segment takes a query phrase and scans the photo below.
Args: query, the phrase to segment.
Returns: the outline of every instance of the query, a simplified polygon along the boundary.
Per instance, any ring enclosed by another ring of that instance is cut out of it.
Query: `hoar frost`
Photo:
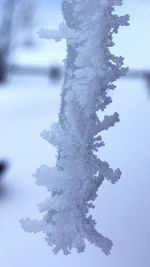
[[[112,241],[100,234],[95,228],[96,224],[91,215],[89,215],[89,209],[94,207],[93,202],[97,196],[97,192],[103,181],[107,178],[113,185],[120,177],[121,173],[119,169],[114,171],[110,168],[108,163],[99,159],[94,152],[104,145],[101,136],[101,131],[107,130],[119,121],[117,112],[110,116],[105,116],[101,122],[96,112],[102,111],[111,103],[111,99],[108,95],[108,89],[115,89],[113,82],[126,73],[127,69],[122,67],[124,58],[115,56],[110,53],[109,48],[113,46],[112,35],[117,32],[120,25],[128,25],[128,16],[117,16],[114,12],[114,6],[123,4],[121,0],[63,0],[62,7],[65,22],[60,25],[58,31],[44,30],[40,32],[41,37],[58,41],[65,37],[67,46],[67,58],[65,62],[65,76],[61,96],[61,106],[58,123],[52,125],[51,131],[44,131],[42,134],[43,138],[56,147],[58,152],[56,166],[51,168],[46,166],[39,168],[35,174],[38,185],[46,186],[51,193],[50,197],[39,206],[40,211],[44,213],[42,221],[33,221],[28,218],[22,221],[23,228],[30,232],[44,232],[49,245],[53,247],[54,254],[61,250],[66,254],[70,253],[72,247],[76,248],[78,252],[83,252],[85,248],[85,239],[101,248],[106,255],[109,254],[112,246]]]

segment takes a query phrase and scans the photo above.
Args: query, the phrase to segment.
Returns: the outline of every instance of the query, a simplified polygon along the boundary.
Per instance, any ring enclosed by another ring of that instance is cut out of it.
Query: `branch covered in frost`
[[[40,36],[58,41],[65,37],[66,41],[68,54],[65,64],[66,66],[64,82],[61,95],[61,106],[58,123],[53,124],[51,131],[44,131],[41,136],[57,148],[58,153],[56,166],[52,168],[44,166],[38,169],[35,175],[38,185],[46,186],[51,195],[39,207],[40,211],[44,213],[43,219],[39,222],[28,219],[22,221],[24,229],[33,232],[44,231],[48,244],[53,247],[54,254],[61,250],[66,254],[70,253],[72,247],[76,248],[79,253],[85,250],[85,239],[101,248],[105,254],[109,254],[112,246],[112,241],[98,233],[95,227],[95,222],[89,214],[89,209],[94,207],[93,202],[97,196],[97,192],[105,178],[113,183],[117,182],[120,177],[121,173],[119,169],[113,171],[110,167],[108,163],[100,160],[95,153],[104,144],[100,135],[103,130],[107,130],[119,121],[117,112],[110,116],[105,116],[101,122],[96,111],[102,111],[112,102],[111,98],[108,94],[109,90],[114,89],[114,81],[127,72],[127,69],[122,67],[123,63],[123,58],[112,55],[109,49],[113,44],[112,37],[114,33],[117,33],[120,25],[128,25],[128,16],[118,16],[114,14],[114,6],[123,4],[121,0],[63,0],[62,7],[65,22],[60,25],[58,31],[45,30],[41,30]]]

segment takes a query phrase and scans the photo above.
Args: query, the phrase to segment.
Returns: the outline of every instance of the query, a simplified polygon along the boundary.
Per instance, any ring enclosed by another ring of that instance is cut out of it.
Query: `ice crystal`
[[[85,248],[85,239],[101,248],[103,252],[107,255],[109,254],[112,246],[112,241],[105,237],[97,231],[95,227],[96,223],[89,213],[89,209],[94,207],[93,202],[97,196],[97,192],[103,181],[107,178],[113,185],[120,177],[121,173],[119,169],[113,171],[107,162],[100,160],[95,153],[104,144],[100,135],[102,131],[107,130],[120,120],[116,112],[110,116],[104,116],[102,122],[99,118],[97,112],[102,111],[111,103],[111,99],[108,94],[109,90],[115,88],[113,82],[126,73],[127,69],[122,67],[124,58],[113,56],[108,48],[114,45],[112,39],[113,33],[117,33],[120,25],[128,25],[128,15],[119,17],[114,12],[114,6],[123,4],[121,0],[63,0],[62,7],[64,18],[64,22],[60,24],[58,31],[46,30],[40,30],[40,36],[58,41],[65,37],[67,46],[67,58],[65,62],[65,76],[61,96],[61,106],[58,123],[52,125],[51,131],[44,131],[41,136],[57,148],[58,153],[56,166],[52,168],[44,166],[38,169],[35,175],[36,176],[38,185],[46,186],[51,193],[50,197],[40,205],[39,209],[44,215],[42,221],[33,221],[28,218],[22,221],[24,229],[30,232],[37,232],[41,231],[45,233],[48,244],[53,247],[54,254],[61,250],[66,254],[70,253],[72,247],[76,248],[78,252],[83,252]]]

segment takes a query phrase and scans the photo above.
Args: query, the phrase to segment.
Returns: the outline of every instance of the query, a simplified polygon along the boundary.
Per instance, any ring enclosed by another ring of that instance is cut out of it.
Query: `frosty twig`
[[[65,65],[65,77],[61,97],[61,106],[58,123],[53,125],[51,131],[43,131],[42,137],[52,144],[57,147],[58,154],[57,159],[56,166],[52,168],[44,166],[37,170],[36,175],[38,184],[46,186],[52,194],[50,198],[40,205],[40,211],[45,213],[43,220],[38,222],[27,219],[23,221],[23,226],[25,230],[34,232],[43,231],[50,246],[52,246],[55,253],[62,249],[65,254],[69,253],[74,246],[80,252],[84,251],[86,239],[102,249],[105,254],[109,254],[113,242],[96,231],[95,227],[95,222],[89,214],[89,209],[93,207],[93,202],[97,195],[97,190],[105,178],[109,180],[113,183],[117,182],[121,173],[119,169],[114,171],[110,168],[108,163],[100,160],[94,153],[104,144],[100,135],[101,131],[106,130],[113,126],[119,120],[117,112],[110,116],[105,116],[103,121],[100,121],[96,111],[103,111],[112,100],[108,94],[108,89],[114,89],[115,87],[112,83],[122,75],[125,75],[127,69],[122,67],[123,62],[123,58],[114,56],[110,53],[109,49],[113,44],[112,37],[113,33],[117,33],[119,26],[128,24],[128,16],[119,17],[113,13],[115,5],[120,5],[122,1],[108,0],[64,0],[62,6],[65,22],[60,25],[58,31],[43,30],[39,33],[45,38],[59,40],[65,37],[67,45],[67,57]]]

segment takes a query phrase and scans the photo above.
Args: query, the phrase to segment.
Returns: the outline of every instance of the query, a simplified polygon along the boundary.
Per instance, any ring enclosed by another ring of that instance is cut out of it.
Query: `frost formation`
[[[122,67],[124,58],[115,56],[110,53],[109,48],[114,45],[112,38],[113,33],[117,33],[120,25],[128,25],[128,15],[119,17],[114,12],[114,5],[122,5],[122,0],[63,0],[62,4],[62,8],[65,21],[60,24],[58,31],[45,30],[41,30],[40,35],[45,38],[59,40],[65,37],[67,45],[67,58],[65,62],[65,76],[61,96],[61,106],[58,123],[52,125],[51,131],[44,131],[41,136],[57,148],[58,153],[56,166],[51,168],[42,165],[36,172],[37,184],[44,186],[51,192],[51,196],[39,206],[40,211],[44,213],[42,221],[33,221],[28,218],[22,221],[23,228],[27,231],[36,233],[41,231],[45,233],[48,244],[53,247],[53,252],[56,253],[61,250],[66,254],[69,254],[72,248],[76,248],[78,252],[83,252],[85,248],[85,239],[99,247],[107,255],[109,254],[112,246],[112,241],[100,234],[95,228],[96,223],[89,213],[89,209],[94,207],[93,202],[97,196],[97,192],[103,181],[107,178],[113,185],[120,177],[121,173],[119,169],[114,171],[110,168],[108,163],[100,160],[95,154],[98,149],[104,145],[101,136],[101,131],[107,130],[119,121],[117,112],[110,116],[105,116],[101,122],[97,114],[99,110],[103,112],[106,107],[111,103],[111,99],[108,95],[108,91],[115,88],[114,81],[127,72],[127,69]]]

